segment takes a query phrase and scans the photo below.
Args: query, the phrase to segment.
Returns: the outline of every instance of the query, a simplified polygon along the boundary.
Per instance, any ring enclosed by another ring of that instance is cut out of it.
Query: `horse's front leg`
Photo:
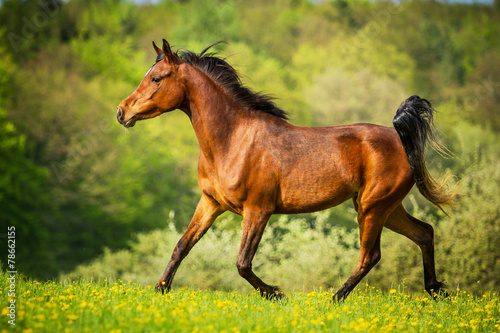
[[[252,270],[252,261],[256,252],[266,226],[271,214],[267,214],[260,212],[249,212],[245,211],[243,222],[243,230],[239,254],[237,262],[237,266],[240,276],[247,280],[254,288],[260,292],[261,296],[270,299],[281,299],[285,297],[284,295],[277,286],[270,286],[263,282]]]
[[[162,292],[169,291],[175,274],[181,262],[187,255],[192,248],[211,226],[216,218],[225,211],[223,210],[217,202],[203,194],[198,204],[193,217],[187,229],[177,244],[174,250],[171,258],[163,274],[156,287],[156,290]]]

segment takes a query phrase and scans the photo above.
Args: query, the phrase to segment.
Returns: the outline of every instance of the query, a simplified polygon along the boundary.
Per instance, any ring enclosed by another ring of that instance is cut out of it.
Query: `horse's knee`
[[[380,250],[377,250],[372,253],[371,254],[365,266],[365,268],[370,269],[374,267],[381,259],[381,254]]]
[[[176,262],[181,261],[186,257],[189,252],[189,251],[186,247],[186,243],[181,240],[176,246],[173,251],[171,258],[172,261]]]
[[[358,266],[360,270],[367,271],[365,270],[369,271],[372,268],[379,262],[381,258],[381,254],[380,250],[373,250],[369,255],[364,257],[361,261],[359,266]]]
[[[180,252],[181,252],[178,245],[174,248],[174,249],[171,256],[171,260],[174,261],[179,261],[181,259],[181,255]]]
[[[250,274],[252,269],[252,265],[247,263],[238,261],[236,265],[238,270],[239,275],[244,278],[248,277]]]
[[[381,259],[381,254],[380,250],[379,250],[374,253],[373,254],[371,260],[371,265],[372,267],[376,265]]]

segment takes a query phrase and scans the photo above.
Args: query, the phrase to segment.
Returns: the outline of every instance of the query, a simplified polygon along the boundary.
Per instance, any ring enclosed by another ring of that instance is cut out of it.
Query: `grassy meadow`
[[[262,299],[257,293],[222,292],[181,288],[164,295],[156,293],[152,285],[144,286],[130,282],[104,280],[96,282],[83,281],[59,282],[43,282],[17,277],[16,286],[16,326],[8,325],[7,292],[8,286],[6,278],[1,277],[0,284],[1,313],[0,332],[107,332],[111,333],[140,332],[343,332],[427,332],[431,331],[448,332],[500,332],[500,299],[498,293],[485,293],[480,296],[473,296],[466,291],[454,290],[449,298],[433,300],[425,293],[407,293],[401,285],[385,293],[372,286],[364,284],[357,288],[343,303],[332,303],[333,290],[319,290],[307,293],[295,292],[288,295],[288,300],[281,302],[273,302]]]

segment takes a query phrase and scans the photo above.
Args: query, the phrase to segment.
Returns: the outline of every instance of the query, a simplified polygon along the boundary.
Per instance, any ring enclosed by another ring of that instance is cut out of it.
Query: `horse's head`
[[[119,123],[126,127],[132,127],[139,120],[155,117],[165,112],[179,108],[184,101],[185,95],[183,87],[179,78],[179,74],[178,70],[182,60],[172,51],[168,42],[164,39],[162,49],[158,48],[153,41],[153,45],[157,53],[157,58],[155,63],[146,74],[137,89],[128,97],[120,103],[117,109],[117,119]]]

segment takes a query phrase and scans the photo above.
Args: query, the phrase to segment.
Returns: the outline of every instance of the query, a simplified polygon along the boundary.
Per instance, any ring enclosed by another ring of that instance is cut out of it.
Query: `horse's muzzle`
[[[117,111],[117,121],[122,125],[127,128],[132,127],[134,126],[137,120],[137,119],[136,115],[132,116],[131,118],[126,121],[125,120],[125,114],[120,106],[118,106]]]
[[[123,124],[124,118],[124,113],[121,108],[122,107],[118,107],[117,110],[117,121],[121,124]]]

